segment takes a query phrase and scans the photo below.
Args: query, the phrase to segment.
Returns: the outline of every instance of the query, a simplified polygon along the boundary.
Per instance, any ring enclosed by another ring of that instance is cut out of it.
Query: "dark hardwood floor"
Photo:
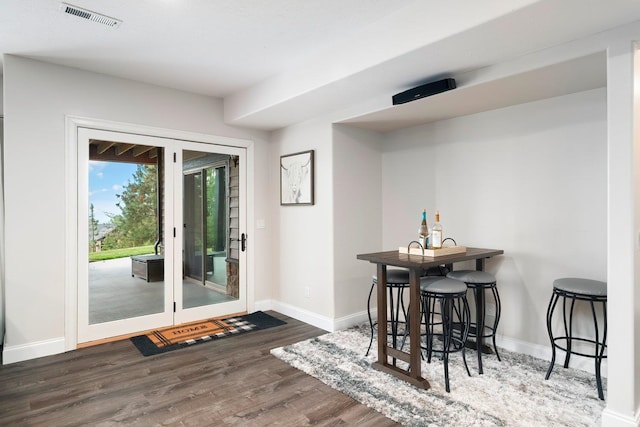
[[[280,425],[284,426],[337,425],[387,426],[398,424],[270,355],[270,349],[320,335],[324,331],[275,312],[268,313],[286,321],[286,325],[228,338],[150,357],[143,357],[129,340],[107,343],[62,354],[13,364],[0,367],[0,425],[45,425],[49,426],[122,425],[175,425],[198,426],[232,425],[251,426]]]

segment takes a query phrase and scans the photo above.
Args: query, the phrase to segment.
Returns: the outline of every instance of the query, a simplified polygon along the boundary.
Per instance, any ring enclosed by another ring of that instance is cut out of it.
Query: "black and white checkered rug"
[[[144,356],[150,356],[224,338],[262,329],[278,326],[287,323],[263,312],[259,311],[246,315],[232,317],[218,321],[214,320],[205,321],[202,327],[196,324],[175,328],[182,338],[175,340],[171,340],[168,333],[164,330],[153,331],[148,334],[131,337],[131,341]]]

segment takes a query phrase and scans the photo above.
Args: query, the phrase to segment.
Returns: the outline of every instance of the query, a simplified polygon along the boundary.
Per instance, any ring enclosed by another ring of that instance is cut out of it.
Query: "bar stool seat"
[[[469,376],[470,374],[465,355],[465,344],[468,336],[470,324],[470,312],[466,296],[467,287],[463,282],[447,278],[423,277],[420,282],[422,307],[422,317],[426,331],[426,343],[427,363],[431,363],[431,356],[433,352],[442,354],[444,364],[445,384],[446,391],[450,392],[448,368],[449,353],[461,350],[464,364]],[[442,348],[434,348],[434,337],[438,337],[442,344]],[[437,322],[435,316],[439,314],[441,322]],[[439,313],[436,309],[436,304],[439,304]],[[440,330],[436,331],[436,326],[440,326]]]
[[[484,285],[494,283],[496,282],[496,277],[492,274],[484,271],[472,270],[455,270],[447,274],[447,277],[453,279],[461,281],[466,283],[468,287],[472,287],[475,285]]]
[[[461,281],[443,277],[432,277],[422,277],[420,281],[421,293],[442,294],[453,294],[466,293],[467,288],[466,284]]]
[[[403,293],[404,289],[409,287],[409,270],[399,269],[387,269],[387,288],[389,292],[389,297],[390,315],[388,323],[391,327],[391,334],[394,348],[396,347],[398,334],[398,327],[400,323],[405,324],[407,316],[407,311],[404,305]],[[373,321],[371,314],[371,300],[373,292],[378,282],[377,275],[373,275],[372,279],[372,283],[369,294],[367,304],[367,310],[371,332],[370,342],[366,354],[367,357],[372,345],[374,334],[374,328],[377,323]],[[404,321],[399,321],[399,314],[401,308],[404,316]],[[394,304],[394,292],[396,295]]]
[[[448,278],[458,280],[465,283],[468,289],[473,289],[476,306],[476,319],[471,324],[469,337],[476,339],[476,347],[479,373],[483,374],[482,361],[482,341],[486,338],[492,338],[493,348],[498,360],[501,361],[496,342],[496,335],[501,313],[501,304],[499,294],[497,290],[497,283],[495,275],[485,271],[471,270],[456,270],[447,274]],[[486,303],[485,290],[491,291],[495,305],[495,316],[492,325],[487,325],[485,321],[486,317]]]
[[[579,278],[560,278],[553,281],[553,292],[547,311],[547,327],[552,349],[552,359],[545,377],[545,381],[549,378],[555,364],[556,348],[566,351],[565,356],[564,368],[568,368],[570,358],[572,354],[595,359],[595,368],[596,382],[599,398],[604,401],[604,395],[601,377],[601,367],[602,359],[608,358],[604,351],[607,347],[606,341],[607,331],[607,283],[601,281]],[[572,330],[574,314],[575,301],[585,301],[589,303],[594,324],[595,338],[575,337]],[[556,305],[560,297],[562,297],[562,314],[565,336],[554,336],[552,325],[553,316]],[[594,350],[593,354],[587,354],[572,348],[573,341],[577,341],[594,345]],[[595,307],[597,303],[601,304],[602,310],[603,334],[600,338],[600,329]],[[571,301],[569,313],[567,313],[566,306],[567,301]]]
[[[607,297],[607,286],[605,282],[595,280],[578,278],[562,278],[560,279],[556,279],[553,284],[554,289],[565,292],[590,297]]]

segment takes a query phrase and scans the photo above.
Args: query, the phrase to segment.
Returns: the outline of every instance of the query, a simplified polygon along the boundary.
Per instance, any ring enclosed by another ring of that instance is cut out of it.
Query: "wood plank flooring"
[[[270,349],[320,335],[324,331],[275,312],[268,313],[285,321],[286,325],[242,335],[150,357],[143,357],[128,340],[107,343],[62,354],[13,364],[0,367],[0,425],[22,426],[43,425],[51,426],[170,425],[201,426],[231,425],[252,426],[279,425],[283,426],[332,425],[388,426],[398,424],[270,355]]]

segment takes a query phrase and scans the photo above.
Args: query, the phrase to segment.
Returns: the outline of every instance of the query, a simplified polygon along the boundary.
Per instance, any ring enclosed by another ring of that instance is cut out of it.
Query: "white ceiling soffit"
[[[73,6],[123,21],[119,27],[111,28],[59,11],[61,0],[0,0],[0,63],[3,54],[15,55],[165,87],[224,99],[225,120],[231,124],[272,130],[331,112],[339,112],[365,102],[370,112],[390,105],[392,95],[425,82],[511,61],[524,55],[621,25],[640,20],[640,0],[268,0],[64,0]]]
[[[386,132],[452,118],[548,98],[565,95],[606,86],[606,52],[597,53],[533,70],[485,82],[459,87],[453,90],[339,122],[349,124],[361,128],[381,132]]]
[[[454,34],[438,39],[417,27],[429,24],[424,20],[409,18],[430,16],[426,3],[413,4],[367,28],[367,38],[345,41],[343,47],[335,46],[323,55],[315,55],[313,61],[289,70],[250,88],[235,93],[225,98],[225,121],[232,124],[267,129],[276,129],[329,112],[344,110],[367,99],[384,97],[386,104],[376,107],[391,106],[391,95],[439,78],[456,76],[469,71],[512,60],[532,52],[559,45],[640,19],[640,0],[541,0],[466,29],[455,27],[460,17],[450,12],[438,17],[442,23],[454,25]],[[375,55],[376,46],[389,46],[389,39],[394,41],[396,56],[390,50],[379,56]],[[403,39],[402,35],[411,35],[412,44]],[[468,9],[469,13],[480,12]]]

